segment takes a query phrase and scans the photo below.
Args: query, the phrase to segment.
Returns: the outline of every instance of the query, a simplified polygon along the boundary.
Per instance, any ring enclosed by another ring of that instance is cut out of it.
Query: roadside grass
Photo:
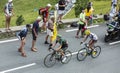
[[[105,14],[107,12],[109,12],[111,7],[110,4],[111,4],[111,0],[107,1],[92,1],[93,3],[94,13],[92,13],[96,15],[97,14],[102,14],[100,13]],[[69,19],[73,18],[77,18],[75,16],[75,12],[73,7],[70,12],[64,17],[64,19],[71,18]]]
[[[37,11],[40,7],[44,7],[49,3],[53,5],[53,6],[59,1],[55,0],[13,0],[14,8],[14,12],[15,14],[12,18],[11,22],[11,26],[16,26],[17,15],[18,16],[23,15],[23,16],[25,20],[25,23],[24,21],[23,25],[29,23],[33,23],[35,19],[36,19],[38,15],[38,11]],[[3,10],[5,5],[5,3],[9,0],[0,0],[0,28],[5,27],[5,18]]]

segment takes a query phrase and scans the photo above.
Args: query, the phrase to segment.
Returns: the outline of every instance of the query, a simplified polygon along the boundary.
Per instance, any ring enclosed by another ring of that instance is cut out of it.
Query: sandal
[[[21,56],[26,57],[27,57],[25,53],[21,53]]]
[[[37,52],[37,49],[35,48],[31,48],[31,51],[36,52]]]
[[[18,52],[22,52],[22,51],[19,47]]]

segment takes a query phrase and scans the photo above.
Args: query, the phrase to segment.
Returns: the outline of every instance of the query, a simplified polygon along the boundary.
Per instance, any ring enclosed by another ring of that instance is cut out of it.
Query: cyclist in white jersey
[[[97,43],[98,38],[96,34],[90,32],[90,30],[86,30],[85,33],[86,37],[84,39],[82,43],[81,41],[81,44],[86,41],[89,36],[90,40],[88,44],[89,45],[89,49],[94,50],[94,48],[93,47],[95,43]]]

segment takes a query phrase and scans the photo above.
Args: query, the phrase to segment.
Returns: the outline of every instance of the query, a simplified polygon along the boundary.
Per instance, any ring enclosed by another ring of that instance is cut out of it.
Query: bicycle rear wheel
[[[54,66],[56,62],[55,55],[52,54],[54,53],[51,53],[47,55],[44,59],[44,65],[49,68],[50,67]]]
[[[65,50],[65,56],[62,60],[61,58],[61,63],[64,64],[66,64],[71,60],[72,54],[68,49],[66,52]],[[65,60],[63,59],[66,58]],[[64,60],[64,61],[63,62],[63,60]]]
[[[79,50],[77,56],[77,60],[79,61],[83,61],[87,56],[87,50],[84,48],[83,48]]]
[[[95,46],[93,51],[92,49],[91,57],[94,58],[95,58],[99,56],[101,52],[101,47],[100,46]]]

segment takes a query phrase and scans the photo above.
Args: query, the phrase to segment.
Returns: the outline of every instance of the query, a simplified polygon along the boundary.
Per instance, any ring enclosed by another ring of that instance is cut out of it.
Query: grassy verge
[[[59,1],[55,0],[13,0],[14,8],[14,10],[15,16],[13,16],[11,22],[11,26],[16,26],[16,24],[17,16],[22,15],[23,15],[23,16],[25,20],[26,21],[22,24],[25,24],[35,22],[33,21],[37,18],[38,14],[38,11],[37,11],[40,7],[44,7],[49,3],[53,5],[53,6]],[[5,3],[9,0],[0,0],[0,28],[5,27],[5,18],[3,10],[5,5]]]
[[[100,13],[104,14],[105,14],[105,13],[110,11],[111,5],[110,7],[111,0],[107,1],[92,1],[93,3],[94,13],[92,13],[96,15],[97,14],[102,14]],[[71,18],[77,18],[75,16],[75,12],[73,7],[72,9],[64,18],[64,19]]]

